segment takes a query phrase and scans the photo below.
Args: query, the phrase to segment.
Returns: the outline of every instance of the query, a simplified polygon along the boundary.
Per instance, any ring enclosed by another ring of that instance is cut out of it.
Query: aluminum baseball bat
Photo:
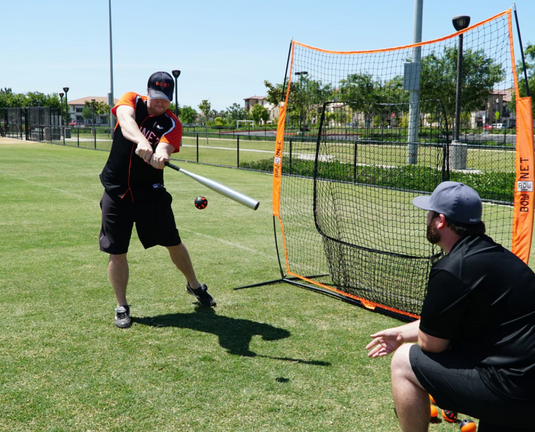
[[[225,196],[237,202],[254,210],[256,210],[260,203],[256,200],[213,180],[207,178],[187,171],[171,163],[166,162],[165,165],[192,178],[200,183],[216,192]]]

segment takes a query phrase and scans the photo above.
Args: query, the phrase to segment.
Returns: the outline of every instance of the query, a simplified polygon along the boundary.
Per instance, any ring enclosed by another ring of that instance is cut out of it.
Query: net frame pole
[[[521,35],[519,24],[518,16],[517,12],[516,5],[514,5],[514,10],[515,20],[516,24],[520,50],[522,59],[522,63],[524,72],[525,83],[526,89],[526,96],[530,98],[530,91],[527,73],[527,71],[524,52],[523,47]]]
[[[285,102],[284,101],[286,97],[286,87],[288,75],[288,70],[290,63],[291,56],[293,45],[293,39],[290,43],[287,59],[287,61],[282,90],[280,103],[281,102]]]
[[[517,136],[515,157],[516,183],[514,194],[513,235],[511,250],[525,262],[529,263],[532,242],[534,223],[534,211],[533,202],[535,198],[535,192],[533,186],[535,182],[535,173],[532,161],[534,154],[534,142],[533,119],[531,97],[520,97],[518,78],[516,71],[512,33],[512,9],[509,9],[508,16],[510,40],[511,60],[514,78],[517,118]],[[525,74],[526,72],[523,49],[521,42],[518,18],[516,22]],[[526,74],[526,90],[530,93]],[[515,18],[517,16],[515,6]]]
[[[272,280],[234,288],[234,290],[256,287],[278,283],[290,282],[290,279],[286,278],[283,268],[281,260],[280,255],[277,238],[277,233],[276,222],[277,218],[274,211],[273,218],[273,227],[275,246],[279,265],[280,279]],[[293,39],[290,44],[287,60],[286,68],[283,82],[283,86],[281,96],[281,104],[286,98],[286,86],[288,75],[288,69],[290,64],[293,45]]]
[[[325,294],[350,303],[362,305],[362,303],[353,299],[349,299],[344,296],[328,290],[320,288],[297,281],[302,279],[302,277],[290,277],[284,272],[277,239],[277,223],[278,217],[274,207],[273,218],[273,226],[275,245],[280,273],[281,277],[278,279],[247,285],[233,288],[236,290],[257,287],[279,283],[287,283],[296,286]],[[292,39],[290,46],[287,59],[287,63],[283,83],[283,87],[281,97],[281,106],[288,97],[286,89],[286,85],[288,82],[288,70],[292,58],[291,56],[294,44]],[[319,278],[326,275],[322,274],[319,275],[308,276],[309,279]],[[291,150],[292,141],[290,138],[290,148]]]

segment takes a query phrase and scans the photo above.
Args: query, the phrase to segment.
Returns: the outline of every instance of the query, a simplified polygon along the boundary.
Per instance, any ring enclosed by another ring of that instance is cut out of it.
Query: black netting
[[[440,251],[426,241],[426,214],[412,205],[414,196],[431,193],[442,180],[459,181],[474,187],[483,199],[487,232],[497,241],[510,248],[512,244],[512,223],[515,176],[515,81],[510,41],[508,14],[504,13],[465,32],[462,38],[457,34],[421,45],[381,50],[354,52],[328,51],[292,42],[290,74],[286,83],[285,115],[279,124],[284,130],[283,146],[277,143],[277,155],[281,155],[281,171],[279,215],[284,239],[284,257],[288,273],[316,284],[408,314],[419,315],[429,269]],[[463,57],[460,94],[456,93],[457,62],[461,41]],[[457,122],[456,99],[460,102]]]

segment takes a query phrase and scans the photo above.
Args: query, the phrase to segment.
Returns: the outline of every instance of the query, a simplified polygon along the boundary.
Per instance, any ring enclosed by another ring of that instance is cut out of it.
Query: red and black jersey
[[[155,187],[163,187],[163,170],[154,168],[135,154],[137,144],[127,139],[123,136],[120,124],[118,122],[114,135],[113,142],[109,157],[100,176],[101,181],[108,194],[113,198],[129,196],[131,200],[137,190],[141,193]],[[140,130],[155,150],[160,142],[165,142],[175,147],[175,152],[179,152],[182,133],[182,125],[176,116],[169,110],[158,116],[149,115],[146,103],[146,96],[141,96],[136,93],[130,92],[123,95],[117,104],[112,110],[112,114],[116,115],[117,107],[121,105],[131,106],[135,111],[135,118]]]

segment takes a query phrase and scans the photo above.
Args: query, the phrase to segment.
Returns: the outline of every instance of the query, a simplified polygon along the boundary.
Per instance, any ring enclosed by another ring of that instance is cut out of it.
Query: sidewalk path
[[[35,143],[32,141],[28,141],[16,139],[1,137],[0,138],[0,145],[3,144],[26,144]]]

